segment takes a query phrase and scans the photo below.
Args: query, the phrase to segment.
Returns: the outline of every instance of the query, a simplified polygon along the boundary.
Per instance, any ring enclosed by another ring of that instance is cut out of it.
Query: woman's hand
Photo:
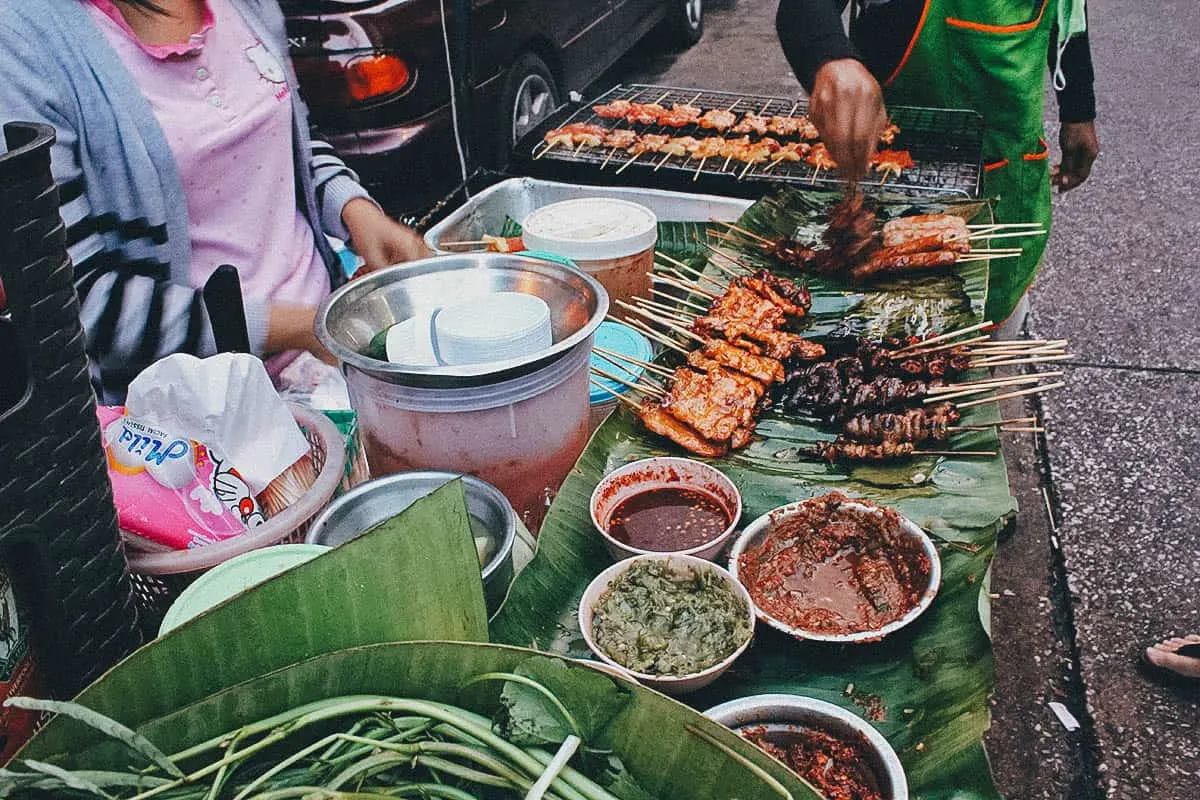
[[[1100,151],[1094,121],[1062,124],[1060,132],[1060,145],[1062,152],[1062,162],[1052,168],[1051,175],[1052,184],[1061,192],[1066,192],[1079,186],[1089,177],[1092,166]]]
[[[433,253],[425,244],[423,238],[412,229],[390,218],[372,202],[363,198],[355,198],[346,204],[342,213],[342,219],[350,234],[352,249],[365,260],[365,268],[368,272],[396,264],[429,256]]]
[[[809,115],[821,134],[822,139],[846,180],[854,182],[865,176],[876,150],[879,137],[888,121],[879,84],[863,64],[857,60],[848,58],[828,61],[819,68],[816,74],[810,102]]]
[[[264,348],[267,355],[292,350],[306,350],[324,362],[336,365],[337,361],[320,343],[315,333],[315,319],[317,307],[280,303],[270,303],[268,310],[268,321],[267,334]]]

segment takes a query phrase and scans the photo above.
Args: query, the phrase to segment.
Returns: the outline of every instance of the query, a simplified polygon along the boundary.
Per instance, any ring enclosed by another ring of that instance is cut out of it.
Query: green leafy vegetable
[[[579,727],[576,731],[547,696],[525,684],[513,681],[506,682],[501,693],[500,726],[507,737],[520,744],[557,745],[573,732],[588,742],[593,741],[632,700],[629,690],[619,685],[607,675],[596,671],[571,669],[561,660],[549,658],[530,658],[520,664],[516,671],[518,675],[536,682],[564,704],[571,720]]]

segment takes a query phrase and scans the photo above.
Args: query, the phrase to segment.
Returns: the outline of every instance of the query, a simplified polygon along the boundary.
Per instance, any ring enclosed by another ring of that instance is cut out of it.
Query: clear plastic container
[[[646,207],[629,201],[606,198],[581,198],[544,206],[529,214],[522,223],[522,238],[528,249],[551,252],[570,259],[604,286],[612,301],[632,302],[635,297],[649,297],[651,285],[650,273],[654,265],[654,249],[657,242],[657,216]]]
[[[413,470],[443,470],[474,474],[500,488],[529,530],[537,530],[553,496],[584,448],[588,438],[589,358],[593,344],[591,335],[561,357],[531,373],[493,383],[456,387],[421,387],[388,383],[349,366],[346,371],[352,404],[360,415],[366,452],[374,474],[385,475]]]

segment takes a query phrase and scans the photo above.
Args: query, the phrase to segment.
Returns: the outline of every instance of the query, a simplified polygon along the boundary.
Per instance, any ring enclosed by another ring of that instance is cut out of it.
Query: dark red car
[[[426,207],[462,180],[452,119],[457,110],[463,143],[477,165],[499,166],[505,162],[512,145],[567,99],[569,92],[583,90],[653,28],[660,27],[680,47],[697,42],[703,31],[703,0],[280,0],[288,19],[291,52],[313,121],[393,215]],[[448,62],[457,49],[468,54],[464,71],[455,59],[456,78],[470,87],[467,102],[452,108]],[[455,9],[470,6],[466,25],[459,29]]]

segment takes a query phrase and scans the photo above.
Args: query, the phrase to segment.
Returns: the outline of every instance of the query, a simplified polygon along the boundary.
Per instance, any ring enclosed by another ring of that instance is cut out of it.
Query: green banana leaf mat
[[[806,450],[836,434],[809,421],[768,413],[749,447],[715,463],[743,493],[744,524],[780,505],[835,490],[895,508],[927,530],[939,544],[944,580],[933,606],[916,623],[879,643],[850,646],[802,643],[760,624],[753,647],[713,687],[683,699],[700,710],[735,697],[771,692],[802,694],[835,703],[868,718],[889,739],[903,761],[914,798],[998,799],[981,739],[989,724],[988,699],[994,688],[994,667],[989,635],[988,575],[1000,526],[1016,509],[1002,458],[920,458],[894,465],[847,468],[820,463]],[[538,553],[514,583],[507,601],[491,625],[491,640],[585,658],[589,655],[576,623],[578,600],[589,581],[612,561],[589,516],[589,495],[603,475],[624,463],[654,455],[680,455],[674,446],[646,432],[628,410],[621,408],[599,429],[560,490],[541,529]],[[980,321],[987,287],[987,262],[972,262],[946,274],[897,279],[865,289],[816,278],[808,280],[814,297],[809,335],[863,334],[872,336],[952,331]],[[753,205],[738,225],[764,237],[817,238],[837,194],[784,190]],[[743,236],[740,243],[710,232],[720,226],[701,223],[665,223],[660,226],[660,250],[714,276],[721,274],[704,243],[715,245],[746,263],[767,263],[758,244]],[[988,214],[980,203],[944,204],[895,200],[882,203],[880,216],[946,210],[970,218]],[[991,431],[958,434],[955,449],[1000,451],[997,436]],[[963,425],[997,421],[995,403],[966,410]]]

